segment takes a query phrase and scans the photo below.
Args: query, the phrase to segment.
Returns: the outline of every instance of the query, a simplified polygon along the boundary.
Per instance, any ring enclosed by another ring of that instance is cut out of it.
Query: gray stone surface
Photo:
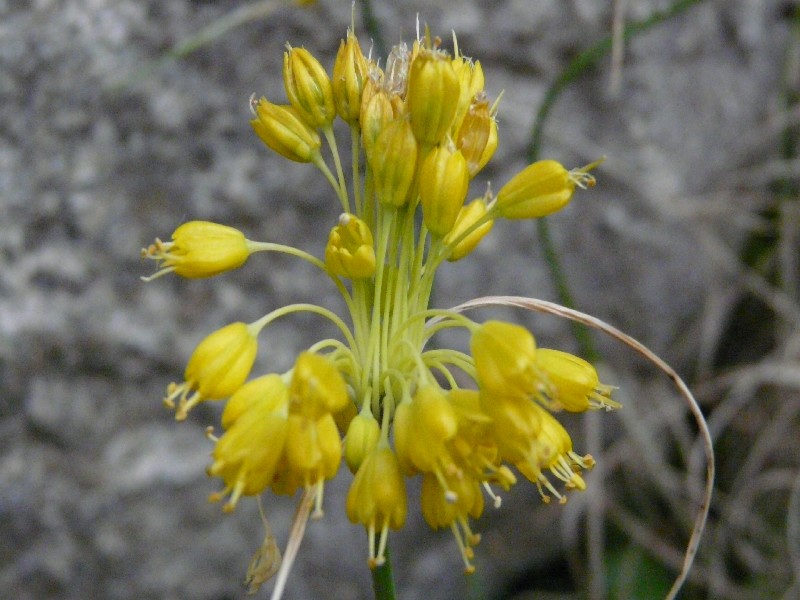
[[[233,320],[252,320],[278,305],[310,299],[336,308],[335,289],[289,259],[256,255],[243,270],[213,281],[138,280],[151,269],[139,260],[138,249],[188,219],[208,219],[239,226],[252,238],[297,244],[319,255],[338,210],[322,178],[305,166],[285,163],[262,146],[249,129],[247,100],[252,92],[283,98],[280,67],[284,42],[307,46],[328,66],[350,19],[350,1],[324,0],[312,8],[281,7],[268,19],[247,24],[180,60],[167,61],[142,78],[140,70],[180,41],[244,2],[193,2],[189,0],[0,0],[0,597],[23,600],[85,598],[215,600],[244,597],[240,582],[263,533],[254,503],[244,502],[232,517],[205,500],[218,484],[203,475],[211,446],[202,434],[218,407],[200,407],[190,422],[177,426],[159,404],[165,384],[180,376],[191,350],[205,334]],[[726,276],[698,238],[699,227],[710,227],[734,248],[746,230],[741,225],[760,205],[767,187],[735,178],[736,173],[776,158],[781,68],[788,32],[784,3],[770,0],[709,0],[633,40],[626,49],[620,94],[608,96],[608,60],[569,88],[554,109],[545,140],[545,154],[569,164],[584,164],[605,153],[598,186],[550,222],[579,306],[626,330],[684,369],[693,366],[701,345],[701,319],[713,285],[726,285]],[[372,1],[386,39],[412,38],[417,13],[447,40],[452,27],[464,52],[482,61],[491,95],[505,91],[500,113],[501,148],[484,176],[498,187],[521,166],[534,113],[548,84],[575,54],[609,33],[612,3],[592,0]],[[359,598],[369,595],[365,533],[347,522],[341,506],[351,477],[345,472],[328,488],[326,519],[310,524],[286,598]],[[481,294],[502,293],[554,298],[532,223],[502,223],[471,259],[444,269],[434,302],[445,307]],[[531,563],[544,563],[560,553],[558,505],[541,508],[531,485],[511,492],[502,509],[481,521],[484,543],[478,548],[479,588],[494,589]],[[447,532],[429,533],[412,501],[409,526],[393,542],[402,598],[464,598],[465,587],[454,542]],[[269,329],[262,343],[262,365],[281,370],[320,334],[317,321],[297,319]],[[534,327],[544,345],[571,345],[567,325],[557,320],[500,311]],[[270,497],[265,504],[280,541],[285,539],[295,502]],[[670,3],[659,0],[630,0],[627,17],[640,19]],[[602,345],[617,372],[637,371],[616,353],[614,345]]]

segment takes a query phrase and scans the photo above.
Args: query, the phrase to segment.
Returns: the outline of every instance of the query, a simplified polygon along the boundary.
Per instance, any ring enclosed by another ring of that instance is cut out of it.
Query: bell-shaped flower
[[[371,568],[382,565],[385,560],[385,552],[388,529],[399,529],[404,525],[407,512],[407,498],[405,482],[398,463],[397,457],[385,441],[384,441],[365,457],[356,474],[347,496],[346,509],[349,520],[354,523],[359,523],[367,527],[369,550],[369,564]]]
[[[431,473],[424,473],[421,494],[421,509],[423,516],[430,527],[434,529],[449,527],[453,533],[457,543],[468,574],[474,572],[475,568],[471,561],[474,557],[473,547],[480,542],[480,535],[473,533],[469,523],[469,517],[479,518],[483,512],[484,501],[479,482],[469,476],[454,476],[446,477],[445,481]]]
[[[281,376],[276,374],[268,374],[249,381],[236,390],[227,402],[221,417],[221,422],[223,429],[227,430],[244,414],[254,409],[270,412],[287,405],[289,395],[287,386]]]
[[[619,408],[620,404],[610,398],[611,394],[614,388],[600,382],[596,369],[589,363],[581,358],[563,351],[552,349],[538,349],[537,354],[537,364],[551,384],[550,388],[551,400],[555,407],[571,412],[583,412],[587,410],[604,408],[608,410]]]
[[[275,474],[282,456],[287,433],[287,412],[285,402],[282,406],[271,409],[265,405],[254,406],[239,417],[217,442],[212,453],[213,462],[207,471],[209,476],[217,476],[223,479],[226,487],[221,491],[210,496],[210,501],[218,501],[229,494],[230,498],[223,508],[226,512],[233,511],[241,495],[258,495],[270,484]]]
[[[190,221],[179,226],[172,234],[172,241],[166,242],[156,239],[154,244],[141,251],[142,257],[155,260],[160,269],[153,275],[142,279],[148,281],[171,272],[186,278],[202,278],[211,277],[238,268],[244,264],[252,252],[248,241],[242,232],[232,227],[205,221]]]
[[[244,384],[254,363],[257,351],[257,342],[256,333],[245,323],[237,322],[228,325],[207,336],[196,348],[190,358],[184,374],[185,381],[180,384],[172,383],[168,388],[164,403],[168,408],[175,408],[175,420],[184,420],[192,407],[205,400],[219,400],[229,397]],[[178,400],[177,409],[174,403]]]
[[[540,371],[536,364],[536,349],[534,337],[527,329],[515,324],[493,320],[489,320],[482,324],[471,334],[470,346],[476,369],[480,388],[488,392],[493,396],[505,396],[531,398],[539,395],[545,384],[542,380]]]
[[[345,409],[350,401],[346,386],[341,374],[334,364],[327,357],[311,352],[302,352],[296,360],[289,385],[290,405],[290,412],[315,420],[327,413],[337,413]]]
[[[450,463],[444,443],[456,436],[457,424],[455,411],[442,391],[435,384],[428,384],[419,388],[411,400],[402,401],[396,411],[394,418],[395,447],[401,467],[407,474],[440,470],[443,460]]]
[[[502,217],[513,219],[524,219],[544,217],[560,210],[570,202],[576,186],[584,188],[595,184],[595,178],[587,172],[603,161],[597,161],[581,168],[569,171],[555,160],[542,160],[533,163],[516,175],[500,189],[496,196],[497,208]]]

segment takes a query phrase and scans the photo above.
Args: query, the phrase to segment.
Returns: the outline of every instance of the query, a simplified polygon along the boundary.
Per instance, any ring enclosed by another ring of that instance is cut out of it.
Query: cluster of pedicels
[[[209,436],[215,443],[207,473],[222,480],[222,488],[211,501],[226,499],[223,509],[231,512],[243,496],[259,495],[266,490],[291,496],[300,488],[313,495],[316,515],[321,515],[324,482],[336,476],[343,458],[354,477],[345,503],[348,518],[368,529],[370,567],[383,564],[388,530],[403,527],[407,513],[406,477],[421,476],[421,511],[429,526],[452,530],[468,573],[473,571],[473,548],[480,539],[469,523],[483,514],[485,498],[500,506],[495,487],[507,490],[518,481],[513,469],[536,485],[544,501],[566,501],[566,491],[586,489],[581,472],[594,466],[592,456],[575,453],[570,437],[553,413],[617,407],[592,365],[569,353],[538,347],[528,329],[502,321],[475,322],[454,311],[428,308],[435,273],[444,261],[460,260],[474,250],[498,219],[535,219],[551,214],[568,204],[576,188],[595,184],[589,166],[569,171],[552,159],[530,164],[499,189],[466,202],[471,182],[492,157],[498,145],[496,109],[485,96],[483,67],[460,53],[455,38],[451,55],[428,33],[411,44],[394,46],[383,67],[363,54],[356,37],[349,31],[339,48],[331,75],[307,49],[287,46],[282,73],[289,104],[251,98],[253,130],[267,146],[288,160],[315,165],[330,182],[343,210],[330,232],[323,260],[291,246],[247,240],[241,231],[217,223],[194,221],[178,226],[169,242],[156,241],[142,253],[162,267],[148,280],[170,272],[188,278],[210,277],[242,266],[254,252],[284,252],[311,263],[329,278],[344,298],[348,314],[344,318],[321,306],[305,303],[280,307],[252,323],[235,322],[207,336],[191,354],[182,383],[170,384],[164,401],[180,422],[199,402],[228,399],[221,416],[222,434]],[[342,339],[323,339],[301,353],[290,370],[251,378],[259,333],[275,320],[305,310],[335,323]],[[427,347],[432,336],[448,327],[468,330],[470,353]],[[349,129],[352,173],[345,177],[333,127],[338,116]]]

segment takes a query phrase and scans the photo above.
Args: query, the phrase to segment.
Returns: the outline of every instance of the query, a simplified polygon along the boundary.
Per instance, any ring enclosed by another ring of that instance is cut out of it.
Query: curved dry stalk
[[[280,600],[282,596],[288,577],[301,544],[314,500],[319,492],[319,487],[317,485],[305,490],[296,510],[289,537],[282,562],[276,578],[276,583],[271,596],[271,600]]]
[[[457,312],[492,306],[511,306],[542,313],[550,314],[578,322],[603,332],[633,349],[655,365],[668,376],[685,400],[696,422],[702,440],[706,462],[706,477],[703,494],[690,538],[685,552],[681,570],[667,595],[665,600],[673,600],[687,578],[698,549],[708,516],[713,490],[715,466],[712,440],[704,417],[698,404],[688,387],[673,368],[638,341],[598,318],[548,301],[518,296],[487,296],[468,301],[450,309]]]

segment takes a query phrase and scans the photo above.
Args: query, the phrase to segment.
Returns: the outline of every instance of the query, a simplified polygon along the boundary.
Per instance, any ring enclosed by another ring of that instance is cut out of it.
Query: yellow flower
[[[344,213],[339,218],[339,223],[331,230],[325,252],[325,262],[329,269],[336,275],[353,279],[370,277],[375,273],[376,261],[372,234],[367,224],[361,219],[349,213]]]
[[[619,408],[619,404],[611,399],[610,395],[614,387],[600,383],[596,369],[589,363],[581,358],[565,352],[553,349],[539,349],[537,353],[537,363],[551,384],[552,401],[556,407],[572,412],[583,412],[589,409],[608,409]]]
[[[332,84],[325,70],[316,58],[304,48],[290,48],[284,55],[284,65],[283,72],[284,84],[289,101],[306,124],[314,128],[326,127],[331,124],[336,115]]]
[[[388,529],[400,529],[404,524],[407,512],[407,499],[405,483],[395,455],[385,441],[366,456],[358,470],[348,493],[346,503],[346,509],[349,520],[354,523],[360,523],[368,529],[369,561],[370,568],[374,568],[383,564],[385,560],[385,551]],[[380,536],[376,544],[376,532]]]
[[[504,396],[530,398],[540,395],[544,385],[542,381],[541,374],[536,364],[536,350],[534,338],[528,330],[518,325],[499,321],[486,321],[472,332],[470,345],[476,368],[480,388],[495,396]]]
[[[300,118],[292,106],[284,106],[271,103],[263,97],[254,104],[254,108],[257,118],[250,121],[251,125],[260,139],[270,148],[285,158],[297,162],[312,162],[319,154],[321,140],[318,134]]]
[[[315,420],[327,413],[337,413],[345,409],[350,401],[345,383],[339,371],[329,359],[316,353],[304,352],[297,357],[289,386],[290,404],[290,412]]]
[[[252,410],[272,411],[288,403],[288,388],[284,382],[282,377],[276,374],[268,374],[249,381],[236,390],[227,402],[222,414],[221,421],[223,429],[227,430],[244,414]]]
[[[443,144],[434,148],[423,160],[419,173],[419,192],[424,222],[428,229],[437,236],[444,236],[452,229],[467,194],[469,183],[469,174],[466,160],[460,151],[455,149],[451,144]]]
[[[479,392],[475,390],[454,389],[447,392],[447,398],[454,411],[457,421],[457,434],[447,442],[446,446],[453,463],[445,467],[452,473],[462,472],[479,481],[498,484],[507,491],[517,480],[509,468],[501,464],[501,457],[494,433],[493,420],[482,407]]]
[[[492,438],[498,449],[500,458],[504,461],[514,464],[525,462],[533,462],[537,464],[539,459],[538,446],[536,441],[541,429],[541,419],[542,409],[526,397],[498,396],[482,391],[480,395],[480,403],[483,410],[491,419],[491,426]]]
[[[421,146],[432,146],[441,142],[453,123],[460,96],[460,82],[450,60],[438,50],[421,49],[411,64],[408,77],[408,88],[406,101],[411,118],[411,125],[415,136]]]
[[[581,469],[591,469],[594,465],[594,460],[591,455],[581,456],[573,451],[572,441],[568,433],[560,423],[549,413],[541,408],[536,408],[541,411],[540,418],[541,428],[536,440],[538,448],[538,458],[530,457],[526,460],[515,464],[522,474],[532,482],[536,484],[542,498],[545,502],[549,502],[550,498],[548,492],[553,494],[562,504],[567,501],[566,497],[554,487],[542,470],[547,469],[558,479],[565,483],[565,487],[567,491],[574,489],[585,490],[586,484],[580,474]]]
[[[257,341],[255,334],[247,324],[239,322],[228,325],[207,336],[197,347],[190,358],[184,374],[185,381],[180,384],[171,383],[168,387],[164,403],[170,409],[175,408],[175,400],[179,399],[175,414],[176,420],[184,420],[192,407],[205,400],[217,400],[227,398],[243,385],[249,374],[257,354]]]
[[[426,472],[439,470],[443,459],[447,457],[445,443],[457,434],[457,422],[455,412],[442,391],[435,385],[429,384],[419,388],[411,401],[403,401],[398,407],[394,417],[395,446],[401,467],[408,475],[419,471]]]
[[[231,497],[222,509],[227,512],[233,511],[241,495],[258,495],[271,483],[283,452],[287,431],[286,402],[273,408],[266,405],[253,406],[249,411],[242,414],[216,443],[212,456],[214,461],[207,471],[208,475],[222,477],[226,487],[220,492],[211,495],[209,500],[216,502],[229,493]]]
[[[480,242],[492,229],[494,221],[489,220],[476,227],[458,242],[459,238],[484,218],[488,211],[486,202],[483,198],[479,198],[462,207],[457,215],[455,223],[452,228],[443,239],[445,245],[452,247],[447,260],[453,262],[459,260],[472,252]]]
[[[470,561],[475,557],[472,547],[480,543],[480,535],[473,533],[469,524],[469,517],[480,518],[484,508],[484,501],[479,482],[470,477],[451,476],[446,478],[446,482],[443,486],[441,479],[430,473],[426,473],[423,477],[421,496],[421,510],[424,518],[431,528],[436,529],[449,527],[453,533],[465,565],[465,573],[470,574],[474,572],[475,568]]]
[[[559,163],[553,160],[541,160],[533,163],[512,178],[497,194],[497,207],[501,215],[510,219],[523,219],[544,217],[561,209],[568,204],[573,195],[576,185],[580,187],[593,186],[595,182],[594,177],[587,172],[603,161],[599,161],[578,169],[568,171]]]
[[[232,227],[205,221],[190,221],[179,226],[173,233],[171,242],[163,242],[158,239],[146,249],[142,249],[142,257],[155,260],[161,268],[153,275],[144,279],[148,281],[171,272],[186,278],[200,278],[211,277],[240,267],[245,263],[251,252],[248,241],[242,232]]]
[[[333,417],[328,413],[315,420],[299,414],[295,414],[289,411],[286,444],[288,480],[299,482],[308,489],[326,480],[334,477],[338,471],[342,456],[341,439]]]

